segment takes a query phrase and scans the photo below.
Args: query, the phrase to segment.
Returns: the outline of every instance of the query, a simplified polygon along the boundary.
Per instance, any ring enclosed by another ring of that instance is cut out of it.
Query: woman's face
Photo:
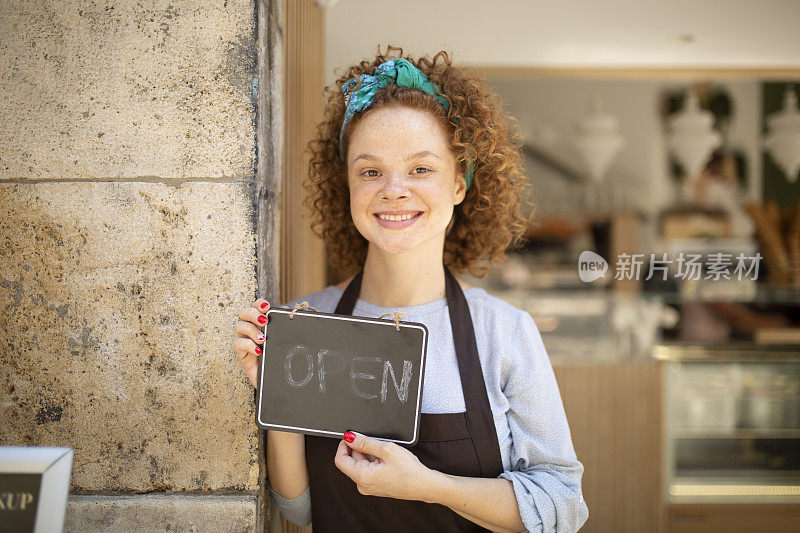
[[[436,118],[427,112],[402,106],[391,106],[368,111],[352,131],[347,154],[348,179],[352,217],[357,229],[370,242],[370,248],[376,247],[388,253],[399,254],[419,248],[442,254],[446,229],[452,217],[454,206],[462,202],[466,193],[466,184],[455,157],[450,148],[446,133]]]

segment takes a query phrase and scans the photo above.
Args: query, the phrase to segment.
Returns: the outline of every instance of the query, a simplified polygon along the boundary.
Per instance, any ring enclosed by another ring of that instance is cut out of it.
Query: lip
[[[416,213],[420,212],[420,210],[401,210],[397,211],[381,211],[374,214],[378,215],[402,215]]]
[[[389,229],[402,229],[412,225],[418,220],[419,220],[424,213],[424,211],[417,211],[412,210],[408,211],[383,211],[379,213],[375,213],[373,216],[380,226]],[[418,213],[420,214],[408,220],[398,221],[392,221],[380,219],[377,214],[388,214],[395,215],[410,214],[413,213]]]

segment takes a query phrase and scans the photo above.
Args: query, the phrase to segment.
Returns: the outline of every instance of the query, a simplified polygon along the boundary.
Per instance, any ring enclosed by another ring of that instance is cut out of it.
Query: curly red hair
[[[534,205],[525,195],[531,188],[521,162],[519,148],[522,142],[517,120],[505,113],[499,96],[491,91],[485,78],[472,69],[453,65],[448,52],[440,51],[432,58],[427,56],[416,59],[403,53],[402,48],[389,46],[385,54],[379,49],[374,59],[351,66],[330,86],[325,88],[326,103],[324,119],[317,127],[317,135],[308,144],[310,156],[304,204],[311,212],[311,230],[325,242],[331,262],[344,272],[364,267],[369,242],[357,231],[351,216],[346,163],[340,159],[339,136],[345,109],[341,88],[348,79],[364,74],[373,74],[376,67],[392,58],[405,57],[441,88],[439,93],[451,102],[449,114],[435,97],[418,90],[398,87],[391,83],[379,92],[370,106],[353,117],[346,126],[342,142],[342,153],[346,154],[349,135],[363,116],[371,110],[390,105],[400,105],[430,112],[438,119],[449,135],[451,147],[463,171],[469,161],[474,161],[474,179],[463,202],[455,206],[453,218],[449,224],[443,250],[444,262],[455,274],[467,272],[476,277],[484,278],[490,268],[508,262],[505,252],[509,247],[521,244],[533,218]],[[527,218],[521,214],[522,201],[532,208]]]

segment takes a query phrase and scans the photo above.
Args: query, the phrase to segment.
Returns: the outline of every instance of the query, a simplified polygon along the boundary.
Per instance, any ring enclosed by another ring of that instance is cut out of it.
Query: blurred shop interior
[[[800,531],[800,107],[800,42],[790,22],[800,20],[800,6],[794,3],[676,2],[646,8],[634,2],[574,3],[511,2],[500,5],[468,0],[457,9],[414,0],[397,10],[384,1],[342,0],[325,3],[325,81],[331,83],[335,68],[371,55],[378,45],[395,44],[416,55],[449,49],[456,60],[482,69],[519,125],[524,163],[535,192],[536,220],[526,245],[514,251],[508,264],[484,278],[467,280],[531,313],[541,332],[558,379],[578,458],[585,464],[583,490],[591,515],[583,531]],[[328,283],[340,282],[342,273],[330,271]]]
[[[621,439],[636,439],[640,431],[661,432],[660,444],[650,451],[662,460],[641,463],[661,475],[668,531],[684,531],[695,521],[729,532],[725,506],[698,518],[698,504],[738,504],[738,510],[783,502],[792,513],[800,497],[800,297],[800,186],[796,183],[800,162],[800,137],[781,137],[785,123],[800,124],[797,82],[756,77],[729,79],[590,78],[549,76],[536,79],[493,79],[493,84],[522,124],[524,161],[537,195],[537,221],[524,248],[517,250],[508,266],[482,281],[486,289],[533,314],[554,366],[560,367],[564,380],[574,380],[574,369],[586,364],[637,365],[654,361],[652,385],[660,388],[651,417],[633,422]],[[582,276],[586,250],[608,260],[606,274],[587,282]],[[607,404],[609,410],[598,415],[611,425],[629,405]],[[589,390],[595,385],[600,373],[581,383]],[[793,142],[794,151],[782,156],[776,152]],[[643,401],[632,393],[623,402]],[[596,438],[577,434],[575,441]]]

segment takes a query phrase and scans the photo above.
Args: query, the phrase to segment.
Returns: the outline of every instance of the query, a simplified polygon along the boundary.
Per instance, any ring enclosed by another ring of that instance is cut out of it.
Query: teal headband
[[[373,75],[363,74],[357,77],[350,78],[342,87],[344,97],[345,111],[339,138],[339,149],[340,157],[344,161],[345,157],[342,149],[345,127],[355,114],[364,110],[371,105],[378,91],[386,87],[389,82],[393,82],[399,87],[418,89],[435,97],[444,107],[446,111],[450,111],[450,103],[448,99],[439,94],[439,89],[438,85],[428,80],[426,76],[410,62],[403,58],[387,60],[376,68]],[[470,186],[474,175],[474,165],[470,160],[465,173],[465,179],[468,190]],[[452,118],[450,122],[457,123],[458,118]]]

